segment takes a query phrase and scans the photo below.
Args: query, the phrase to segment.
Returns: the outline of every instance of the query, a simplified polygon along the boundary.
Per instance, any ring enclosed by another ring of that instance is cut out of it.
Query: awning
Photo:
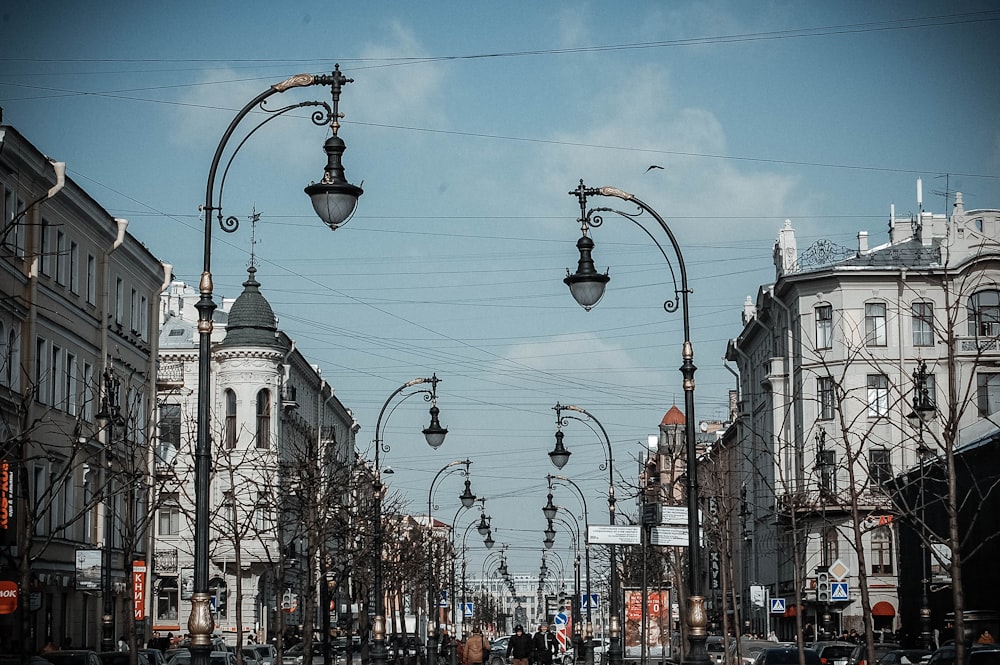
[[[894,607],[888,602],[884,601],[879,601],[872,608],[872,615],[882,617],[894,617],[896,614]]]
[[[783,616],[788,617],[795,617],[798,613],[798,609],[796,605],[792,604],[787,606]],[[804,606],[802,609],[804,610]]]

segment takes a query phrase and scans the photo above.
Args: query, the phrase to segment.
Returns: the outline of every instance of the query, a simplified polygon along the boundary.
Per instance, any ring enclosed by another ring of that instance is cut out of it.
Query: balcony
[[[175,361],[173,362],[159,362],[157,368],[157,373],[156,377],[157,385],[157,389],[165,389],[176,388],[184,385],[184,362]]]

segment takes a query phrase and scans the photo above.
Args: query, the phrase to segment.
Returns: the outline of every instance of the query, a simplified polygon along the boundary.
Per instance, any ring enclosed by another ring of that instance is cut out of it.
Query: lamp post
[[[925,517],[924,476],[924,464],[930,452],[924,441],[924,430],[927,424],[936,417],[935,405],[928,388],[928,374],[925,361],[921,358],[912,374],[914,386],[913,411],[905,417],[918,432],[919,488],[920,531],[919,535],[921,543],[921,590],[919,614],[920,627],[919,642],[921,647],[925,649],[931,648],[933,638],[929,600],[928,558]]]
[[[329,125],[332,134],[323,144],[328,160],[321,180],[304,188],[312,201],[314,209],[328,227],[334,230],[349,219],[363,190],[346,181],[341,158],[347,146],[338,136],[340,114],[339,103],[342,86],[352,81],[341,73],[338,64],[330,75],[300,74],[273,85],[246,104],[234,117],[218,144],[209,170],[204,207],[204,233],[203,270],[199,284],[200,298],[197,304],[199,340],[198,366],[197,431],[194,466],[195,492],[194,547],[194,576],[188,630],[191,637],[192,665],[208,665],[214,621],[211,613],[208,572],[209,564],[210,491],[211,475],[211,342],[215,305],[211,267],[211,241],[214,213],[223,232],[232,233],[240,226],[235,216],[224,218],[221,205],[226,173],[234,158],[249,136],[266,123],[294,109],[310,106],[321,107],[312,113],[312,121],[318,125]],[[309,101],[274,109],[267,108],[264,103],[272,96],[296,87],[330,86],[332,102]],[[230,155],[216,191],[216,181],[225,151],[238,126],[255,109],[270,114],[251,130]]]
[[[434,583],[434,559],[432,549],[429,545],[428,553],[427,586],[428,612],[434,611],[434,623],[432,628],[429,624],[426,646],[426,658],[428,665],[436,665],[437,661],[438,635],[440,628],[440,615],[437,589]],[[459,497],[463,508],[472,508],[477,497],[471,492],[471,484],[469,478],[469,467],[473,462],[469,459],[452,461],[441,468],[432,479],[428,493],[428,536],[433,544],[433,493],[435,485],[440,477],[447,471],[459,465],[465,465],[465,480],[463,493]]]
[[[582,632],[584,639],[583,645],[586,665],[593,665],[593,652],[591,640],[593,632],[591,592],[590,557],[590,549],[589,542],[584,538],[585,570],[586,577],[587,621]],[[567,484],[575,489],[581,501],[584,512],[584,536],[589,528],[589,514],[584,493],[576,483],[567,477],[558,475],[548,475],[549,484],[554,480]]]
[[[629,220],[641,228],[656,245],[671,271],[675,289],[673,298],[663,302],[665,311],[674,313],[680,306],[683,320],[682,364],[680,368],[685,399],[685,429],[687,460],[688,564],[688,599],[687,616],[689,649],[684,664],[707,665],[709,660],[705,644],[707,637],[707,618],[702,591],[699,505],[699,493],[697,477],[697,449],[695,437],[694,380],[696,368],[693,362],[694,353],[690,337],[689,290],[685,263],[674,233],[658,213],[634,195],[614,187],[587,188],[581,179],[578,188],[568,193],[577,198],[580,208],[581,237],[576,244],[580,254],[577,273],[569,274],[564,280],[576,301],[588,311],[601,300],[610,275],[596,272],[592,256],[595,242],[588,236],[589,229],[599,227],[604,221],[599,213],[610,212]],[[639,220],[644,211],[654,218],[670,241],[677,263],[680,282],[669,257],[656,237]],[[636,205],[639,209],[633,213],[605,207],[588,209],[588,198],[594,196],[618,198]]]
[[[616,522],[616,503],[614,487],[614,466],[613,449],[607,431],[599,420],[584,408],[572,405],[562,405],[558,403],[553,407],[557,415],[557,436],[556,448],[550,453],[550,458],[560,471],[567,461],[571,452],[563,445],[562,428],[568,424],[567,418],[572,418],[590,426],[589,421],[572,415],[564,416],[563,411],[571,411],[582,414],[597,426],[606,446],[606,460],[602,470],[606,467],[609,473],[608,499],[609,517],[609,524],[613,526]],[[610,640],[608,651],[609,665],[622,665],[623,649],[619,638],[621,622],[620,611],[620,579],[616,554],[616,547],[612,542],[609,546],[609,555],[611,563],[610,576],[611,597],[609,603],[609,619],[608,636]],[[559,451],[561,444],[565,457]]]
[[[459,506],[452,520],[450,535],[451,535],[451,606],[453,633],[448,644],[450,665],[457,665],[457,646],[459,619],[464,617],[457,587],[456,555],[458,551],[456,546],[458,518],[461,512],[467,508],[463,505]],[[462,590],[464,594],[464,583],[465,555],[467,547],[467,536],[472,527],[476,526],[479,533],[484,536],[490,533],[489,519],[485,514],[484,508],[486,497],[479,497],[474,499],[473,504],[479,503],[481,511],[479,523],[471,522],[466,525],[461,543],[461,549],[463,561],[463,569]]]
[[[112,492],[112,466],[115,454],[115,427],[125,425],[120,406],[120,395],[121,383],[114,372],[113,365],[109,363],[102,375],[103,389],[100,408],[94,419],[106,422],[105,431],[105,512],[104,543],[102,567],[102,634],[101,647],[103,651],[113,651],[115,647],[115,638],[116,626],[112,576],[111,572],[114,523],[114,506]]]
[[[384,531],[381,505],[384,489],[381,478],[380,452],[389,452],[390,447],[383,442],[383,422],[390,406],[396,399],[394,408],[407,399],[416,395],[423,395],[423,399],[431,404],[430,411],[430,423],[423,431],[426,442],[433,449],[438,449],[443,443],[448,430],[439,423],[436,388],[441,381],[434,373],[431,378],[415,378],[405,383],[392,392],[383,404],[376,422],[374,468],[375,477],[374,498],[374,531],[375,537],[374,586],[375,616],[373,624],[373,647],[371,651],[372,661],[375,665],[384,665],[386,660],[386,623],[384,602],[385,598],[383,586],[383,553]],[[430,388],[423,388],[406,392],[414,387],[430,383]]]

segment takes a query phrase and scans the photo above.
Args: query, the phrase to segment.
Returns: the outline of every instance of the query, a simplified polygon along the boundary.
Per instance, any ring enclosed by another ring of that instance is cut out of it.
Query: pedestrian
[[[59,650],[59,647],[55,644],[53,639],[50,637],[40,651],[41,654],[51,653]]]
[[[533,638],[533,661],[538,665],[552,665],[554,656],[558,655],[559,645],[558,641],[555,636],[548,632],[548,624],[541,623]]]
[[[490,651],[491,645],[489,640],[483,635],[480,627],[476,626],[473,630],[472,634],[468,639],[465,644],[464,652],[466,665],[482,665],[486,659]]]
[[[129,652],[129,645],[125,637],[120,637],[118,641],[118,646],[117,650],[120,652]]]
[[[985,628],[981,633],[976,642],[980,644],[994,644],[994,639],[989,630]]]
[[[779,640],[774,630],[771,630],[768,634],[768,638],[767,636],[768,641],[774,642],[778,642]]]
[[[506,653],[508,659],[513,658],[513,665],[528,665],[528,661],[532,654],[533,644],[532,637],[525,633],[522,625],[519,624],[515,626],[513,635],[509,638]]]

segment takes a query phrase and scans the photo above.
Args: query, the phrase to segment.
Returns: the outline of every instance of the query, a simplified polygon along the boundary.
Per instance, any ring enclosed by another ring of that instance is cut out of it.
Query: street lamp
[[[375,434],[375,455],[374,459],[375,485],[374,491],[375,541],[374,581],[375,595],[375,616],[373,624],[373,646],[371,652],[374,665],[384,665],[386,658],[386,624],[384,603],[383,574],[383,552],[384,532],[381,505],[384,488],[381,479],[380,452],[390,452],[390,447],[383,442],[383,421],[390,406],[398,396],[403,395],[395,404],[393,409],[407,399],[416,395],[423,395],[423,399],[431,404],[430,411],[431,422],[423,431],[427,443],[433,450],[441,446],[448,431],[440,425],[436,389],[437,384],[442,381],[434,373],[431,378],[415,378],[398,387],[386,400],[381,409],[376,423]],[[412,388],[430,383],[430,387],[406,392]],[[389,473],[391,469],[386,469],[384,473]]]
[[[312,121],[318,125],[329,125],[332,134],[323,145],[328,158],[321,181],[305,187],[316,211],[328,227],[334,230],[349,219],[363,190],[345,180],[341,158],[346,146],[337,135],[340,125],[339,99],[343,85],[353,80],[344,76],[337,65],[330,75],[300,74],[273,85],[246,104],[232,120],[218,144],[209,170],[204,207],[204,233],[203,272],[199,283],[200,299],[196,305],[199,315],[197,430],[195,458],[194,580],[188,628],[191,639],[192,665],[208,665],[214,621],[211,613],[208,572],[209,552],[211,460],[211,342],[215,305],[211,267],[211,242],[214,213],[222,230],[231,234],[240,224],[235,216],[224,218],[221,205],[226,171],[249,136],[266,123],[294,109],[310,106],[321,107],[312,113]],[[272,96],[296,87],[330,86],[333,102],[308,101],[275,109],[266,108],[265,101]],[[270,114],[241,140],[228,159],[216,193],[216,181],[226,147],[241,122],[254,110]]]
[[[593,633],[591,590],[590,557],[590,549],[589,540],[585,539],[584,546],[585,557],[587,622],[582,633],[584,637],[583,648],[586,665],[593,665],[593,651],[591,640]],[[584,536],[589,530],[589,514],[584,493],[576,483],[565,476],[547,475],[550,486],[553,480],[559,481],[575,489],[581,501],[584,512]]]
[[[584,408],[572,405],[562,405],[558,402],[553,408],[557,414],[557,432],[562,435],[562,427],[568,425],[567,417],[577,420],[589,426],[591,421],[598,427],[606,447],[606,460],[602,470],[606,467],[609,473],[608,501],[609,513],[609,524],[613,526],[616,522],[616,503],[614,487],[614,466],[613,449],[607,431],[599,420]],[[608,650],[608,657],[611,665],[621,665],[623,654],[622,644],[619,639],[621,622],[620,614],[620,581],[615,543],[608,546],[611,564],[610,577],[611,597],[609,604],[609,630],[610,642]],[[588,420],[571,415],[563,416],[564,410],[583,414]],[[557,449],[563,438],[557,435]],[[555,465],[556,459],[552,452],[550,457]],[[570,451],[564,450],[568,459]]]
[[[440,614],[436,588],[434,582],[434,558],[430,547],[428,551],[427,584],[428,612],[434,611],[434,627],[428,626],[428,631],[426,647],[426,660],[428,665],[436,665],[437,659],[438,635],[440,628]],[[465,465],[465,480],[463,493],[459,497],[463,508],[468,509],[475,503],[476,497],[472,492],[469,477],[469,467],[473,462],[469,459],[452,461],[441,468],[432,479],[428,493],[428,536],[433,539],[433,492],[436,483],[443,473],[459,465]]]
[[[103,373],[103,390],[100,409],[95,415],[96,420],[106,422],[105,447],[105,530],[102,569],[102,651],[113,651],[115,647],[115,638],[116,626],[112,576],[111,572],[114,523],[114,506],[112,492],[112,467],[115,451],[115,428],[123,426],[125,422],[121,413],[120,402],[121,383],[114,371],[113,366],[110,362]]]
[[[698,511],[699,496],[697,476],[697,450],[694,425],[695,415],[694,407],[695,371],[693,346],[690,340],[689,288],[683,255],[672,231],[660,215],[645,203],[628,192],[612,187],[587,188],[581,179],[578,187],[568,194],[578,197],[582,237],[576,242],[580,255],[577,273],[567,275],[564,280],[577,302],[588,311],[601,300],[610,276],[596,271],[592,257],[594,242],[588,235],[589,229],[599,227],[603,222],[602,216],[594,213],[612,212],[636,224],[653,240],[670,269],[674,284],[674,298],[663,302],[665,311],[674,313],[680,306],[683,320],[682,373],[685,398],[685,429],[687,460],[686,480],[688,523],[688,602],[687,613],[689,649],[685,662],[694,665],[707,665],[709,660],[705,644],[707,637],[707,622],[701,578],[700,523]],[[654,218],[668,238],[676,258],[680,281],[667,254],[660,243],[639,219],[644,211]],[[612,197],[633,203],[640,209],[631,213],[605,207],[587,209],[587,199],[593,196]]]
[[[931,626],[931,613],[929,602],[928,558],[925,517],[924,476],[924,464],[930,452],[924,441],[924,428],[936,417],[936,410],[928,388],[928,376],[926,362],[921,358],[912,375],[914,384],[913,411],[906,416],[908,421],[918,432],[919,491],[921,561],[922,565],[921,576],[921,591],[919,615],[920,626],[919,643],[922,648],[930,649],[933,637]]]

